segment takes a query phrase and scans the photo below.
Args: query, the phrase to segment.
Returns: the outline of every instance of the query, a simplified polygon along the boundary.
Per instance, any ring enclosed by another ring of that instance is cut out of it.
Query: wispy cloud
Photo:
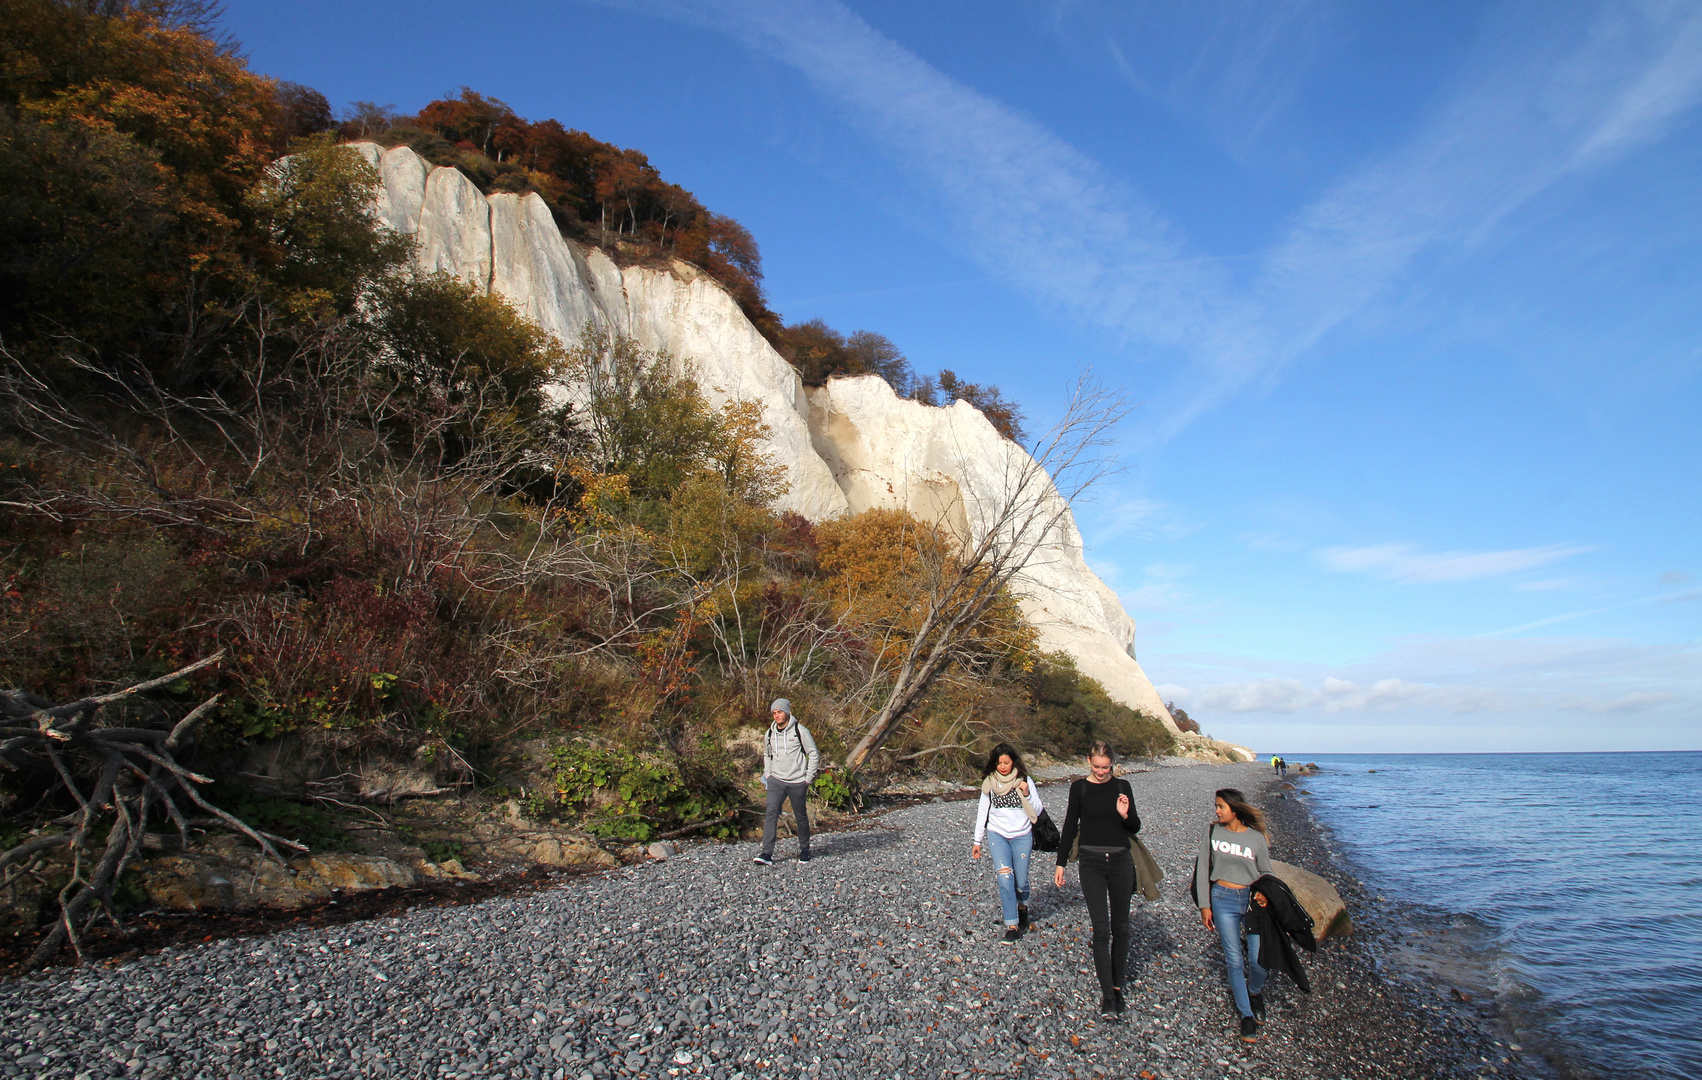
[[[1254,713],[1289,715],[1300,713],[1389,713],[1408,710],[1443,712],[1455,715],[1503,712],[1535,706],[1591,714],[1640,713],[1681,701],[1675,693],[1635,691],[1608,698],[1583,694],[1548,695],[1511,692],[1506,689],[1456,684],[1427,685],[1389,677],[1367,684],[1329,676],[1314,684],[1286,678],[1271,678],[1218,685],[1196,690],[1174,684],[1158,688],[1167,700],[1177,700],[1190,709],[1233,714]]]
[[[1122,497],[1098,502],[1078,512],[1083,529],[1091,533],[1096,545],[1113,540],[1177,540],[1196,532],[1201,528],[1200,523],[1184,509],[1166,501],[1144,497]]]
[[[1382,297],[1426,252],[1469,244],[1506,215],[1569,175],[1606,163],[1659,137],[1702,96],[1702,7],[1680,3],[1601,6],[1583,26],[1561,18],[1548,33],[1533,32],[1529,22],[1504,27],[1411,142],[1345,176],[1314,202],[1260,260],[1248,286],[1191,247],[1182,231],[1122,181],[1031,118],[943,74],[834,0],[607,0],[717,29],[798,70],[930,194],[969,252],[989,271],[1047,306],[1128,343],[1139,343],[1187,361],[1157,423],[1139,437],[1162,441],[1248,383],[1268,378]],[[1306,23],[1302,5],[1243,35],[1251,56],[1266,56],[1271,43]]]
[[[1607,700],[1592,697],[1574,696],[1563,699],[1560,703],[1560,708],[1591,713],[1634,713],[1648,711],[1679,700],[1677,695],[1669,693],[1656,693],[1637,691]]]
[[[1404,584],[1431,584],[1468,581],[1513,574],[1594,550],[1592,546],[1572,544],[1485,552],[1456,552],[1428,553],[1407,544],[1391,543],[1362,547],[1330,547],[1317,553],[1317,560],[1328,569],[1340,572],[1363,573]]]
[[[1329,48],[1334,4],[1312,0],[1274,0],[1252,5],[1233,0],[1194,0],[1186,5],[1108,3],[1070,4],[1070,12],[1059,11],[1051,22],[1061,40],[1103,48],[1126,83],[1178,114],[1197,119],[1235,158],[1245,161],[1296,96],[1314,59]]]
[[[1520,592],[1540,593],[1579,589],[1591,584],[1590,580],[1580,577],[1564,577],[1523,582],[1516,584],[1513,589]]]

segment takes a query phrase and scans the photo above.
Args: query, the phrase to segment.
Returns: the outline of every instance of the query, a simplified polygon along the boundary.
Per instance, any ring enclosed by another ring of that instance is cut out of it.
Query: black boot
[[[1261,1024],[1266,1020],[1266,1009],[1262,994],[1250,994],[1250,1005],[1254,1016]]]
[[[1114,991],[1107,991],[1103,993],[1099,1008],[1101,1015],[1109,1018],[1117,1015],[1119,1011]]]
[[[1113,1012],[1118,1015],[1122,1015],[1126,1010],[1126,1006],[1122,990],[1119,988],[1113,988],[1111,995],[1113,1006]]]

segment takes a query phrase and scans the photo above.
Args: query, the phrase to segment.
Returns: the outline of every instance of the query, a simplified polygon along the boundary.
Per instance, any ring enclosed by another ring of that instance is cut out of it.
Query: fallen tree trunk
[[[268,857],[282,864],[277,846],[307,852],[305,845],[257,830],[205,800],[196,786],[212,782],[177,763],[174,755],[187,746],[219,700],[216,693],[168,728],[100,725],[108,710],[219,662],[222,651],[172,673],[113,693],[55,705],[20,690],[0,692],[0,768],[22,773],[45,772],[53,777],[42,797],[45,802],[67,794],[77,808],[54,819],[0,855],[0,888],[27,874],[33,861],[58,850],[68,855],[70,875],[55,897],[58,909],[55,925],[26,963],[27,968],[41,967],[68,942],[81,958],[79,934],[104,915],[122,932],[112,888],[141,849],[150,820],[168,817],[187,846],[189,826],[180,799],[220,824],[253,840]]]

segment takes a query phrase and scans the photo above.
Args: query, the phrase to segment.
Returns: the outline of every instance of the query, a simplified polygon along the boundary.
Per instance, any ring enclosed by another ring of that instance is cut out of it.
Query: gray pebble
[[[0,984],[0,1075],[189,1077],[456,1076],[608,1080],[616,1076],[871,1078],[976,1075],[1012,1077],[1203,1076],[1318,1077],[1319,1061],[1341,1077],[1472,1076],[1471,1035],[1440,1014],[1407,1006],[1354,944],[1330,944],[1308,961],[1320,993],[1307,998],[1285,984],[1270,990],[1271,1022],[1258,1045],[1238,1043],[1214,935],[1205,934],[1182,886],[1215,786],[1262,787],[1252,765],[1156,769],[1131,775],[1145,841],[1168,873],[1161,902],[1136,905],[1127,1016],[1117,1023],[1097,1017],[1087,915],[1073,869],[1062,891],[1051,886],[1052,856],[1036,855],[1031,876],[1036,929],[1017,946],[1004,946],[990,859],[968,860],[974,802],[926,803],[886,813],[861,830],[818,835],[807,866],[784,841],[775,867],[752,866],[753,845],[689,844],[663,860],[570,881],[551,891],[352,924],[166,951],[114,968],[63,969]],[[1067,791],[1053,784],[1044,793],[1061,821]],[[1273,837],[1278,856],[1293,837]]]

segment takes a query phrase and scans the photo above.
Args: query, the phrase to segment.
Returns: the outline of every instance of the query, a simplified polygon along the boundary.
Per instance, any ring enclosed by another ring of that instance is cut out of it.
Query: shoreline
[[[1429,1006],[1452,1011],[1477,1026],[1499,1054],[1489,1059],[1497,1063],[1511,1051],[1516,1057],[1500,1066],[1503,1075],[1542,1080],[1591,1080],[1602,1075],[1593,1068],[1570,1059],[1571,1050],[1561,1037],[1546,1030],[1543,1017],[1497,986],[1498,968],[1488,957],[1494,932],[1474,914],[1383,898],[1372,883],[1360,878],[1351,840],[1344,841],[1311,803],[1316,797],[1305,787],[1306,775],[1290,778],[1296,789],[1273,803],[1303,823],[1304,839],[1319,849],[1314,858],[1337,869],[1342,897],[1357,913],[1356,926],[1371,931],[1363,936],[1367,958],[1392,985],[1403,986]]]
[[[1342,898],[1354,923],[1354,934],[1337,941],[1347,946],[1346,952],[1405,1006],[1410,1016],[1424,1028],[1461,1041],[1463,1059],[1474,1059],[1483,1074],[1546,1080],[1559,1075],[1548,1061],[1517,1057],[1511,1019],[1493,996],[1460,995],[1456,983],[1420,966],[1402,964],[1395,956],[1400,928],[1392,922],[1387,902],[1359,876],[1348,847],[1311,804],[1303,775],[1290,778],[1291,790],[1282,790],[1284,779],[1267,774],[1256,799],[1271,828],[1273,856],[1328,879]]]
[[[1303,959],[1316,991],[1303,996],[1286,983],[1269,988],[1270,1022],[1255,1045],[1237,1041],[1215,935],[1206,933],[1181,883],[1214,787],[1240,786],[1273,813],[1276,857],[1327,872],[1364,926],[1357,890],[1295,800],[1274,798],[1275,781],[1254,765],[1206,765],[1130,771],[1146,842],[1166,872],[1159,900],[1133,909],[1128,1016],[1114,1022],[1099,1018],[1087,944],[1087,913],[1073,869],[1063,890],[1051,886],[1050,857],[1037,858],[1032,875],[1035,930],[1016,946],[1004,946],[989,861],[967,859],[974,803],[931,800],[870,815],[856,830],[821,834],[814,863],[799,865],[787,840],[774,868],[752,867],[753,843],[693,845],[665,862],[622,867],[519,896],[173,949],[111,967],[62,968],[0,983],[0,1061],[18,1060],[40,1077],[317,1076],[503,1076],[518,1080],[685,1076],[722,1080],[993,1076],[1039,1080],[1117,1076],[1186,1080],[1252,1075],[1280,1080],[1342,1080],[1520,1075],[1490,1056],[1494,1041],[1460,1010],[1435,1008],[1377,972],[1372,943],[1358,936],[1329,940]],[[1061,815],[1065,787],[1043,782],[1046,801]]]

